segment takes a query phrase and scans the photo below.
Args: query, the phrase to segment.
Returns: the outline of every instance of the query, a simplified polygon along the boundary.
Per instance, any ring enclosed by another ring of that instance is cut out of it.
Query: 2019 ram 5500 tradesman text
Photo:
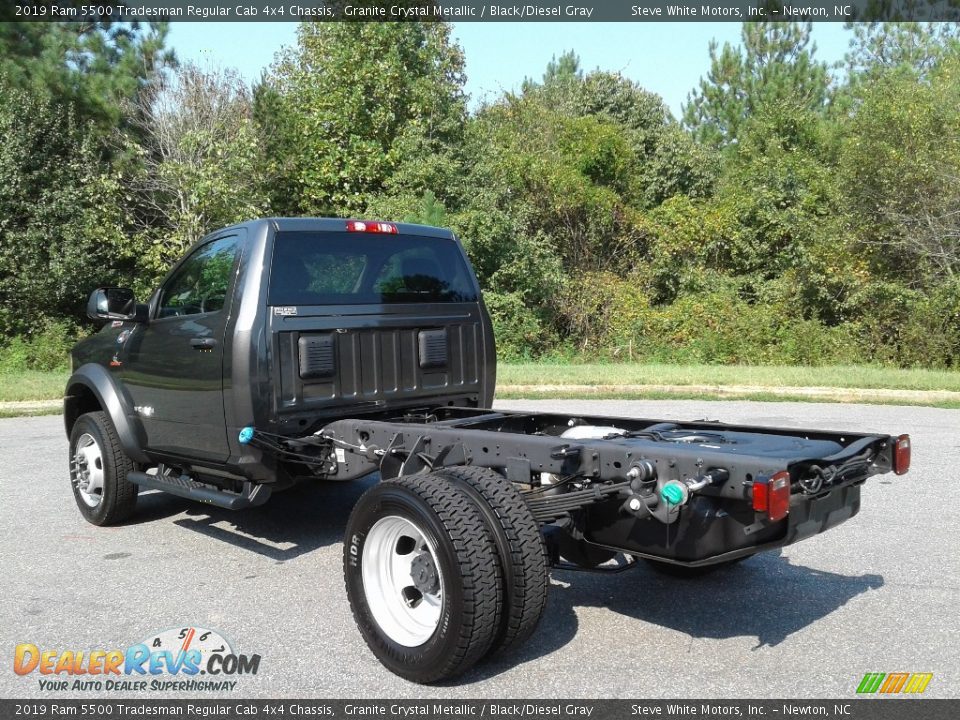
[[[75,347],[64,403],[72,485],[79,510],[94,525],[123,522],[134,510],[139,488],[147,487],[231,509],[261,505],[275,492],[309,479],[352,480],[379,471],[382,480],[359,500],[345,527],[344,570],[350,606],[366,643],[386,667],[408,679],[426,683],[454,676],[490,653],[521,643],[533,632],[544,609],[550,565],[618,571],[640,558],[674,573],[696,573],[795,542],[846,521],[859,511],[861,485],[873,474],[908,471],[909,437],[642,419],[492,411],[496,362],[491,324],[475,277],[458,239],[447,230],[414,225],[333,219],[262,219],[227,228],[202,239],[169,273],[146,304],[138,304],[128,288],[99,288],[91,295],[88,314],[110,324]]]

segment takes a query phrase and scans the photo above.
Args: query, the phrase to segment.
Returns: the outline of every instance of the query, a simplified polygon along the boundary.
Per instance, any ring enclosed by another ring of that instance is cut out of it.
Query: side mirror
[[[107,287],[97,289],[92,292],[88,301],[87,314],[91,319],[145,322],[147,315],[146,306],[137,304],[132,290],[128,288]]]

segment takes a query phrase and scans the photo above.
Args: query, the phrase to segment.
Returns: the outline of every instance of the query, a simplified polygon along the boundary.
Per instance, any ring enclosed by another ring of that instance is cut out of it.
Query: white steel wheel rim
[[[84,433],[78,440],[72,460],[72,471],[73,481],[81,498],[85,504],[92,508],[97,507],[103,499],[104,481],[103,454],[98,442],[90,433]]]
[[[376,623],[391,640],[406,647],[416,647],[424,644],[431,638],[439,625],[443,604],[443,579],[433,544],[413,522],[398,516],[387,516],[377,521],[369,531],[362,552],[362,579],[366,602]]]

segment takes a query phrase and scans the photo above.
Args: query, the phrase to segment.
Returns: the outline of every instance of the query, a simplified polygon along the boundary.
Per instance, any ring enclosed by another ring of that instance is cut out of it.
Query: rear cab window
[[[378,304],[436,302],[476,302],[478,298],[474,282],[458,245],[453,239],[410,235],[362,235],[334,232],[288,232],[276,233],[267,304],[274,306]]]

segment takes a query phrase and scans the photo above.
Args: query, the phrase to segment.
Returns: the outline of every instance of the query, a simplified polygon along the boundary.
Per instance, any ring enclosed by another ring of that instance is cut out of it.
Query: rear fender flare
[[[124,452],[136,462],[145,463],[150,462],[143,451],[145,444],[145,433],[141,422],[132,413],[132,408],[117,380],[102,366],[94,363],[83,364],[72,374],[67,383],[64,401],[64,419],[65,429],[68,437],[77,418],[87,411],[83,398],[90,393],[95,397],[100,409],[107,413],[113,423]]]

